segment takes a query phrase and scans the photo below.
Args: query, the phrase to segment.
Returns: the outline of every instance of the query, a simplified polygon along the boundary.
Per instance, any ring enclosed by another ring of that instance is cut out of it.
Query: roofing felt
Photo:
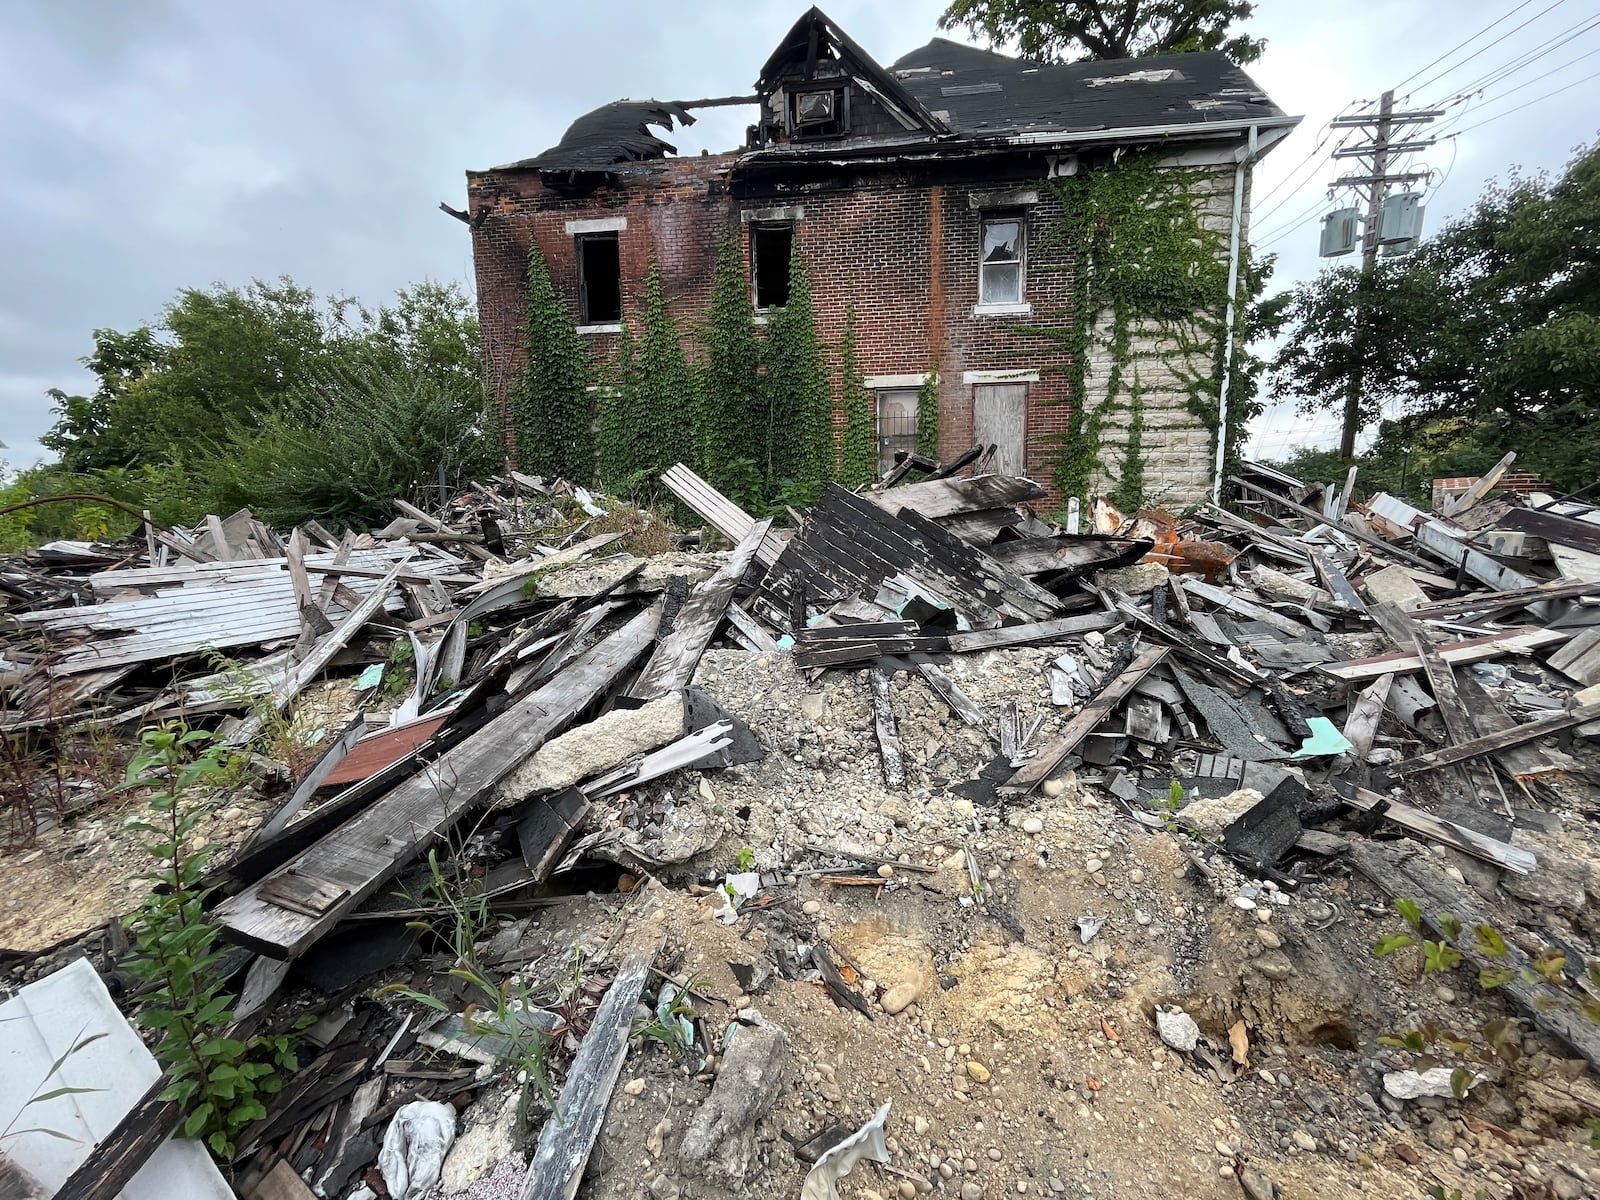
[[[693,124],[695,117],[678,102],[618,100],[580,116],[569,126],[558,144],[539,155],[498,169],[528,168],[557,171],[602,171],[620,164],[646,159],[658,159],[669,153],[676,153],[676,148],[653,132],[652,125],[670,131],[674,117],[683,125]]]
[[[888,70],[933,112],[943,112],[956,133],[970,137],[1065,131],[1149,128],[1284,117],[1283,113],[1244,71],[1219,51],[1064,64],[1042,64],[938,38],[897,60]]]

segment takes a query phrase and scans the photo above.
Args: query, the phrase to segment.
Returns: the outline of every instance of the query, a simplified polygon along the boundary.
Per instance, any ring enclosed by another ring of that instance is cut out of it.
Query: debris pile
[[[1039,519],[1033,481],[908,461],[871,489],[831,488],[787,530],[747,514],[680,464],[662,482],[708,529],[682,538],[570,485],[509,474],[368,534],[336,537],[312,523],[283,537],[242,513],[127,550],[65,545],[5,568],[5,732],[12,743],[208,716],[261,776],[225,801],[209,905],[235,979],[234,1030],[305,1030],[298,1065],[235,1142],[231,1167],[240,1196],[626,1196],[1016,1194],[1272,1194],[1274,1181],[1373,1194],[1538,1178],[1560,1197],[1600,1179],[1577,1145],[1594,1086],[1564,1065],[1466,1080],[1396,1032],[1482,1019],[1535,1063],[1600,1063],[1600,1028],[1589,1017],[1600,883],[1588,827],[1600,806],[1592,743],[1600,723],[1600,512],[1578,501],[1467,483],[1435,514],[1245,465],[1237,506],[1188,516],[1091,504],[1087,532]],[[83,954],[116,982],[128,892],[44,920],[25,902],[0,918],[0,979],[29,993]],[[50,1186],[80,1196],[113,1151],[134,1171],[177,1124],[145,1104],[146,1079]],[[70,873],[114,861],[115,828],[79,802],[6,869]],[[1416,929],[1472,970],[1510,968],[1494,992],[1396,973],[1370,947],[1404,931],[1389,901],[1415,902]],[[1132,1152],[1159,1122],[1172,1146]],[[321,737],[283,732],[309,709]]]

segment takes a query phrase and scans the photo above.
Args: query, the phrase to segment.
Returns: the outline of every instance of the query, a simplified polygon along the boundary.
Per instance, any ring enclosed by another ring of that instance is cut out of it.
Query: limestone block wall
[[[1144,489],[1148,501],[1175,511],[1210,497],[1216,457],[1216,436],[1191,409],[1191,390],[1198,385],[1213,407],[1218,385],[1214,344],[1202,324],[1175,331],[1155,321],[1134,319],[1130,327],[1130,344],[1119,387],[1103,418],[1098,468],[1090,479],[1093,490],[1106,493],[1115,488],[1125,469],[1135,380],[1143,400],[1143,428],[1140,451],[1144,466]],[[1190,192],[1200,212],[1202,225],[1220,235],[1222,256],[1226,256],[1232,213],[1233,168],[1229,165],[1194,174]],[[1106,402],[1113,371],[1113,314],[1107,311],[1097,314],[1091,328],[1083,402],[1091,410]],[[1244,201],[1246,224],[1240,236],[1247,239],[1250,187],[1247,173]],[[1198,315],[1219,321],[1222,313]]]

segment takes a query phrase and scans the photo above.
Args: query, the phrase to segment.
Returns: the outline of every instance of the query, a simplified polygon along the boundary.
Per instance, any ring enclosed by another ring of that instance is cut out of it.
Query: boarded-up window
[[[996,450],[991,469],[996,472],[1011,475],[1025,475],[1025,447],[1027,383],[975,384],[973,415],[975,441],[984,446],[994,445]]]
[[[981,225],[981,247],[979,273],[979,301],[981,305],[999,305],[1020,304],[1023,299],[1025,224],[1021,217],[1011,217],[984,219]]]
[[[900,452],[915,452],[917,443],[918,401],[919,391],[913,388],[877,389],[876,394],[878,425],[878,471],[880,475],[895,466],[895,453]]]

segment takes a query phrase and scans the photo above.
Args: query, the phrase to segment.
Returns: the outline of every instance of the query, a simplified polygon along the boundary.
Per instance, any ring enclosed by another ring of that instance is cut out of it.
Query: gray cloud
[[[179,288],[287,274],[316,290],[380,302],[407,283],[428,276],[472,284],[466,229],[436,210],[438,200],[462,204],[462,171],[529,156],[556,142],[572,117],[617,97],[692,98],[745,91],[776,41],[805,7],[801,0],[709,1],[671,13],[631,0],[561,6],[516,0],[392,0],[229,5],[197,0],[14,0],[0,8],[0,303],[0,439],[13,466],[40,458],[37,437],[51,422],[45,387],[87,388],[78,362],[97,326],[128,328],[153,318]],[[1285,109],[1309,115],[1304,128],[1266,160],[1263,187],[1310,150],[1321,122],[1355,97],[1371,96],[1511,6],[1511,0],[1439,0],[1403,7],[1358,0],[1339,8],[1262,0],[1255,30],[1269,37],[1268,57],[1252,70]],[[1453,172],[1431,204],[1430,223],[1467,203],[1506,162],[1557,167],[1572,146],[1592,136],[1600,84],[1590,84],[1462,139]],[[896,5],[847,0],[826,7],[870,52],[887,62],[936,34],[937,0]],[[741,137],[746,114],[723,109],[676,135],[681,151],[731,148]],[[1559,11],[1462,68],[1461,81],[1563,28]],[[1314,220],[1281,242],[1280,281],[1314,272]],[[1320,171],[1272,198],[1293,200],[1258,226],[1265,229],[1313,204]],[[1553,66],[1585,48],[1581,42],[1548,60]]]

